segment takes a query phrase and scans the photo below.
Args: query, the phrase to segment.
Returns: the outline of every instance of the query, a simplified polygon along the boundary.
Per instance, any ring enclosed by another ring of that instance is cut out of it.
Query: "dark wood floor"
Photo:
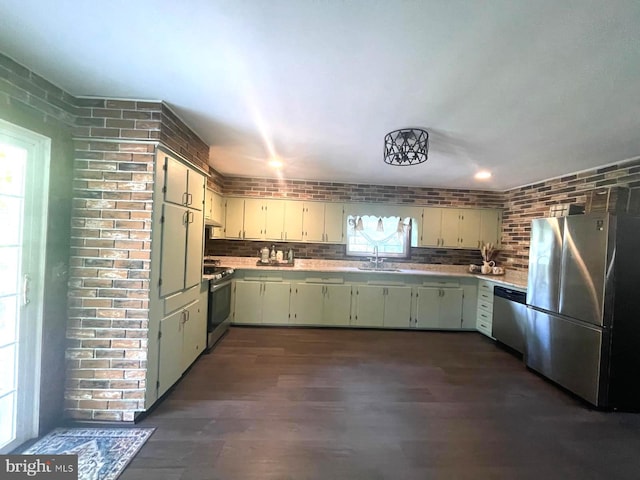
[[[640,415],[597,412],[523,367],[522,362],[478,333],[462,333],[321,329],[233,328],[211,355],[202,356],[166,399],[140,425],[158,428],[119,480],[223,479],[228,480],[277,479],[367,480],[498,479],[640,479]]]

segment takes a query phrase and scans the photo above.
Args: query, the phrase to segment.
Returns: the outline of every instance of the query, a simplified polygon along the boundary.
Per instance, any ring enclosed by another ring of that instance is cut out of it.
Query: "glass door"
[[[38,434],[40,344],[42,325],[42,303],[46,214],[50,140],[46,138],[0,120],[0,453],[8,452]]]

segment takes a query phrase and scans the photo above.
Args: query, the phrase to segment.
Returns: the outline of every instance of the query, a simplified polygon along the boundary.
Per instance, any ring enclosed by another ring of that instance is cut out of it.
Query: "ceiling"
[[[0,0],[0,51],[74,95],[163,100],[211,146],[210,163],[219,172],[232,175],[380,184],[462,188],[505,189],[640,156],[640,3],[636,0],[486,0],[135,0],[86,1],[80,0]],[[430,133],[429,161],[418,166],[396,167],[383,164],[383,135],[402,127],[425,127]],[[492,171],[492,178],[481,182],[472,177],[480,169]],[[277,172],[266,163],[276,155],[285,165]]]

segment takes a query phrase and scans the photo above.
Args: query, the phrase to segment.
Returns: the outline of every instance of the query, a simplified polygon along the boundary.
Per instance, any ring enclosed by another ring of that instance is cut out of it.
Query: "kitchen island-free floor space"
[[[496,346],[492,341],[477,333],[322,329],[252,328],[233,327],[210,355],[203,355],[164,401],[138,425],[158,428],[119,480],[195,480],[312,479],[415,480],[454,479],[637,479],[640,471],[640,415],[598,412],[524,368],[521,361]]]

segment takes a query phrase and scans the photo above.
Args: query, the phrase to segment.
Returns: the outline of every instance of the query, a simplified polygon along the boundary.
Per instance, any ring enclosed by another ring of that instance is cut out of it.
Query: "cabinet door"
[[[204,216],[205,220],[212,220],[213,218],[214,193],[211,189],[206,189],[205,194],[205,199]]]
[[[163,154],[165,161],[165,195],[164,197],[165,201],[180,205],[187,205],[187,189],[189,168],[185,165],[172,157]]]
[[[291,283],[287,282],[263,282],[262,317],[262,323],[269,324],[288,324],[289,320]]]
[[[183,372],[190,366],[201,353],[205,347],[206,335],[206,308],[199,300],[185,307],[185,321],[183,325],[182,365]]]
[[[284,239],[285,207],[286,201],[280,200],[267,200],[264,205],[265,225],[263,238],[270,240],[280,241]]]
[[[293,289],[291,300],[291,316],[289,320],[289,324],[306,325],[321,325],[323,322],[323,308],[325,285],[301,283],[296,285]]]
[[[265,202],[260,199],[244,199],[244,234],[243,238],[248,239],[255,239],[260,240],[265,238],[266,223],[265,222],[266,215],[265,208]]]
[[[411,287],[384,287],[384,327],[407,328],[411,327]]]
[[[158,398],[162,395],[179,379],[183,372],[182,363],[183,327],[184,320],[186,315],[184,310],[180,310],[165,318],[160,321],[159,359],[158,370]]]
[[[225,238],[238,239],[243,239],[244,219],[244,199],[240,198],[227,198],[225,204]]]
[[[211,220],[217,224],[224,225],[224,198],[219,194],[213,191],[211,195],[212,199],[211,201],[212,203]]]
[[[188,185],[187,206],[197,210],[202,211],[204,207],[204,202],[206,181],[204,175],[188,167]]]
[[[344,234],[344,209],[343,204],[337,203],[327,203],[323,206],[325,207],[324,222],[324,241],[330,243],[344,243],[345,239]]]
[[[436,247],[440,246],[441,238],[441,234],[442,208],[433,208],[429,207],[422,210],[422,220],[420,242],[420,246],[427,246]]]
[[[249,324],[257,324],[262,323],[262,300],[263,282],[236,280],[234,288],[235,292],[234,323]]]
[[[324,241],[325,215],[325,204],[318,202],[308,202],[303,204],[303,222],[302,229],[304,233],[303,240],[305,241],[319,243]]]
[[[459,245],[459,230],[460,214],[458,209],[442,209],[441,232],[441,241],[440,246],[457,248]]]
[[[163,204],[162,225],[162,236],[160,278],[161,283],[160,288],[160,296],[162,297],[179,291],[183,289],[185,284],[185,259],[187,244],[187,223],[188,209],[167,203]]]
[[[356,310],[355,317],[350,324],[356,326],[383,326],[384,316],[384,302],[383,287],[379,286],[358,286],[356,289]]]
[[[501,229],[501,212],[498,210],[481,210],[480,239],[480,243],[492,243],[495,245],[500,245]]]
[[[323,319],[322,323],[326,325],[346,326],[350,325],[352,289],[351,285],[324,285]]]
[[[284,227],[283,225],[284,236],[283,240],[288,241],[300,241],[304,238],[302,237],[303,225],[303,203],[298,201],[285,201],[284,222]]]
[[[200,283],[202,279],[203,245],[204,238],[203,229],[203,215],[202,211],[192,210],[187,210],[187,229],[186,260],[184,286],[188,288]]]
[[[462,288],[441,288],[439,315],[438,324],[437,328],[446,329],[462,329],[463,290]]]
[[[416,289],[416,302],[415,323],[417,328],[438,328],[440,312],[440,288],[420,287]]]
[[[458,228],[459,240],[458,246],[462,248],[478,248],[479,244],[480,236],[481,212],[480,210],[468,209],[459,209],[459,224]]]

